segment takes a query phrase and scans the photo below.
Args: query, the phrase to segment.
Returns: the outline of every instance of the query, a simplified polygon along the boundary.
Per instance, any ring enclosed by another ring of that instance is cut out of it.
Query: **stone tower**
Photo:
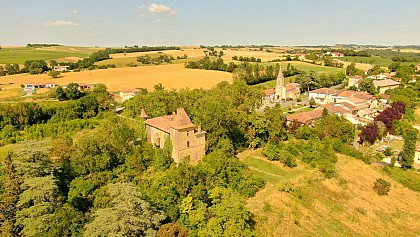
[[[201,130],[201,125],[197,127],[193,124],[183,108],[178,108],[176,112],[171,115],[153,118],[145,120],[147,138],[148,142],[153,144],[158,147],[163,148],[166,140],[170,138],[172,145],[172,157],[176,163],[182,162],[183,158],[188,156],[190,160],[190,163],[194,164],[200,161],[205,154],[205,131]]]
[[[286,100],[286,88],[284,84],[284,76],[282,71],[282,67],[280,65],[280,67],[277,79],[275,90],[275,102],[282,102]]]

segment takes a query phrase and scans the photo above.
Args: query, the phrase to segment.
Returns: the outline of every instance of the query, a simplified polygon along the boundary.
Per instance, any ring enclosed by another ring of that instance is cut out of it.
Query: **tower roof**
[[[171,126],[174,128],[179,128],[194,127],[189,117],[186,113],[184,109],[185,108],[177,108],[177,111],[173,119]]]
[[[164,116],[148,119],[144,122],[148,125],[159,129],[168,133],[170,133],[171,128],[178,129],[188,128],[192,128],[196,126],[193,124],[183,108],[178,108],[176,113],[175,113],[171,115]]]
[[[139,117],[145,119],[148,117],[148,116],[144,110],[145,109],[142,109],[140,114]]]

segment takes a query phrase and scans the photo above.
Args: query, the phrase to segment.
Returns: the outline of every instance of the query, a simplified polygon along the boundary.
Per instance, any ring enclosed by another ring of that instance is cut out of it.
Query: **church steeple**
[[[280,67],[277,79],[275,90],[275,102],[282,102],[286,100],[286,88],[284,82],[284,76],[282,71],[282,67],[280,65]]]
[[[282,67],[280,66],[279,72],[278,74],[277,81],[276,85],[279,86],[284,86],[284,76],[282,71]]]

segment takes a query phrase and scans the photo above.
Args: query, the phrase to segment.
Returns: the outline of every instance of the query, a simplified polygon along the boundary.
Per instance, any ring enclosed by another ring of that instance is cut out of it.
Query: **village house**
[[[189,157],[190,163],[194,164],[200,161],[205,154],[205,134],[206,132],[201,129],[201,126],[196,127],[191,121],[183,108],[178,108],[176,112],[171,115],[152,118],[145,120],[146,127],[147,141],[157,147],[164,148],[166,140],[170,139],[172,146],[172,157],[176,163],[180,163],[185,157]],[[140,117],[147,118],[147,115],[143,110]]]
[[[122,98],[122,102],[123,102],[132,98],[141,90],[137,89],[133,88],[135,89],[127,89],[119,92],[119,96]]]
[[[334,57],[344,57],[345,55],[345,54],[338,52],[331,52],[331,56]]]
[[[348,84],[347,87],[351,87],[353,86],[357,88],[358,88],[359,84],[363,78],[362,76],[356,75],[354,76],[350,76],[348,80]]]
[[[384,94],[386,90],[391,89],[398,88],[400,85],[400,83],[393,80],[387,79],[383,80],[374,80],[373,83],[378,90],[379,90],[379,94]]]
[[[292,123],[296,123],[302,126],[305,125],[311,126],[310,125],[316,120],[322,117],[322,115],[323,109],[320,107],[314,110],[302,113],[286,116],[286,124],[289,125]]]
[[[60,71],[58,72],[67,71],[69,70],[69,66],[54,66],[53,69],[53,71]]]
[[[337,91],[333,89],[327,88],[320,88],[315,90],[309,91],[309,100],[314,99],[314,101],[318,104],[323,104],[335,102],[334,99],[337,94]]]

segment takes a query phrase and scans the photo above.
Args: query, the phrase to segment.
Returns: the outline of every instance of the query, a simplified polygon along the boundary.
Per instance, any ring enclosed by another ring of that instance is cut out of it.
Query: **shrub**
[[[378,179],[377,178],[374,184],[374,190],[376,190],[379,195],[384,196],[382,195],[387,195],[389,193],[391,185],[389,182],[381,178]]]
[[[389,147],[387,147],[383,153],[385,156],[391,156],[393,153],[391,148]]]

